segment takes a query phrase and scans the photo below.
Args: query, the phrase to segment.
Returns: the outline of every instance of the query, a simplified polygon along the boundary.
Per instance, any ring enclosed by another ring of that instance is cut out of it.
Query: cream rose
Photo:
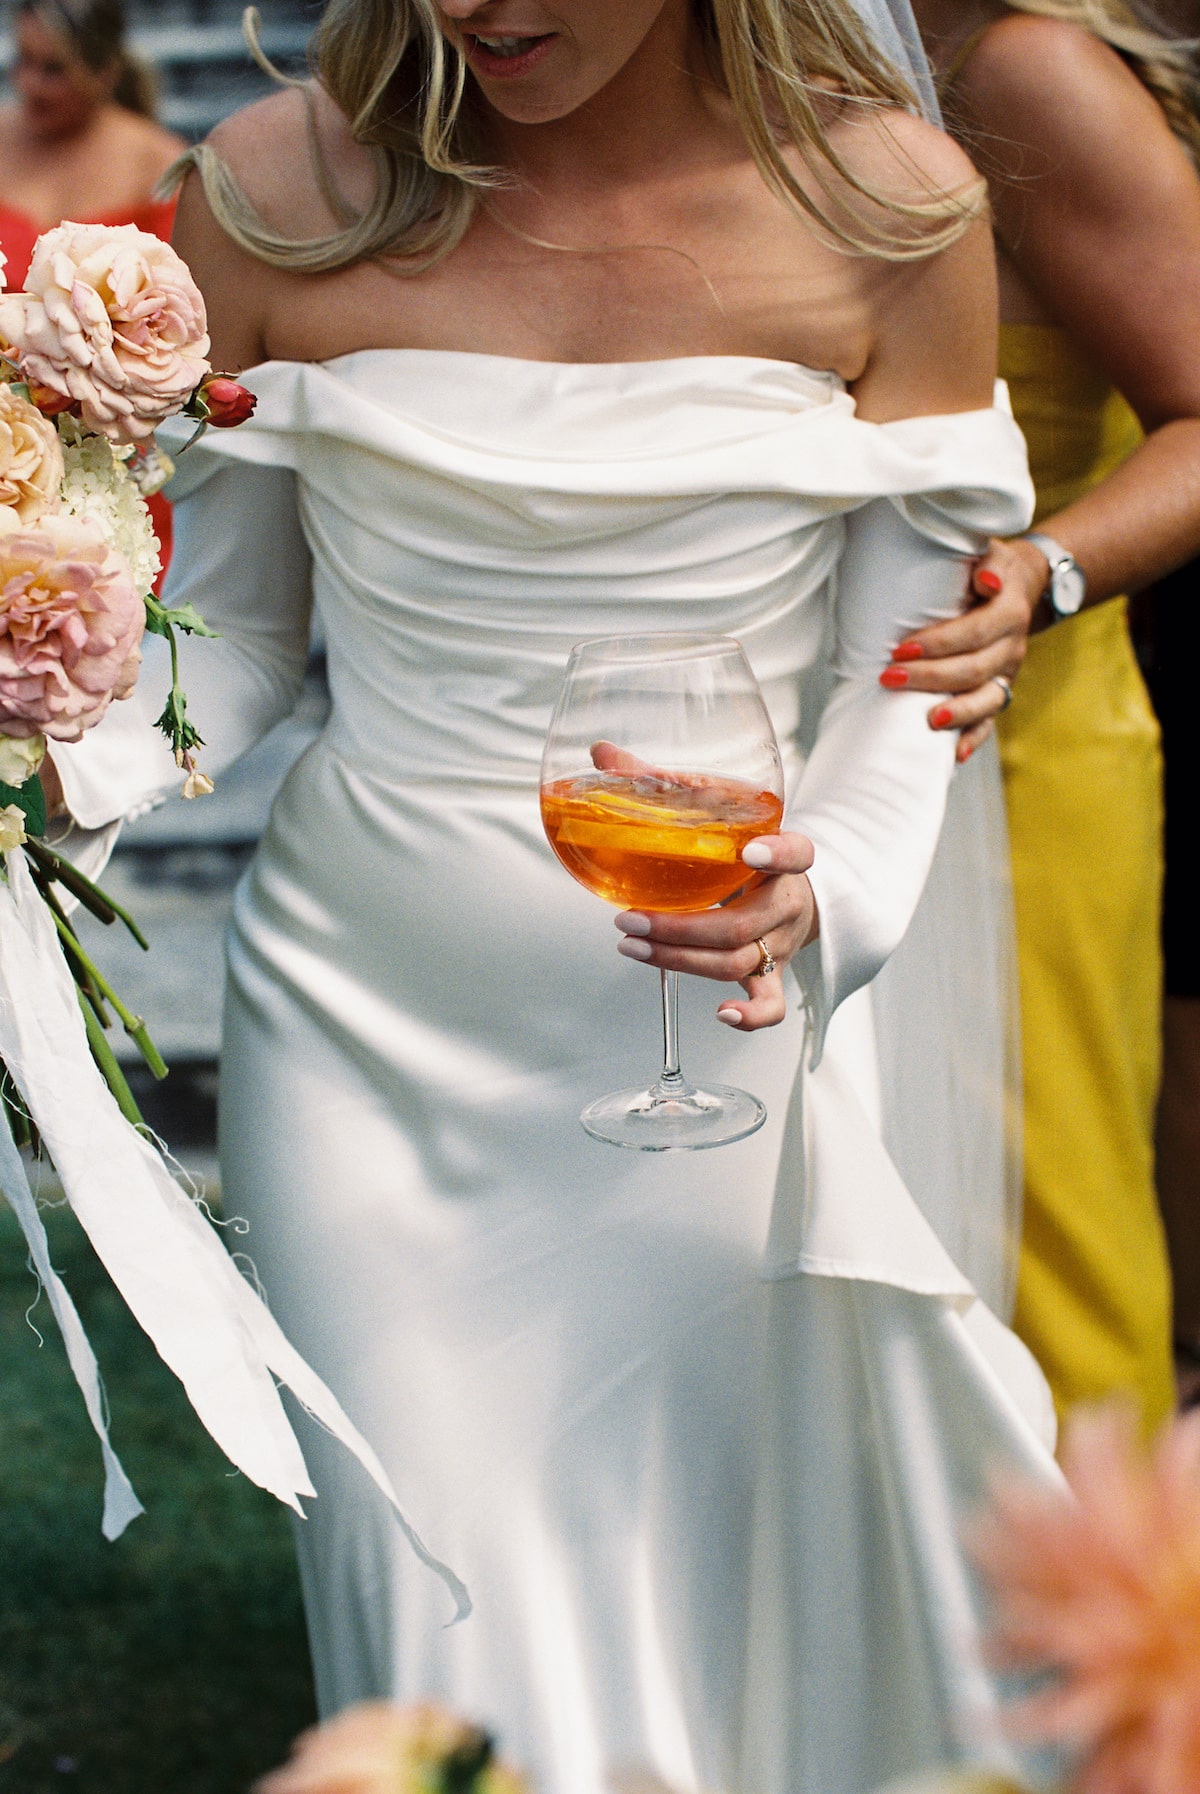
[[[10,513],[5,524],[33,525],[45,514],[57,510],[64,464],[57,431],[32,403],[6,383],[0,381],[0,507]]]
[[[112,699],[127,696],[136,681],[145,616],[144,601],[123,558],[109,546],[95,523],[82,519],[48,515],[35,530],[0,535],[0,734],[18,738],[44,734],[57,740],[75,741],[101,718]]]
[[[37,241],[24,293],[0,296],[0,335],[11,344],[25,377],[78,403],[83,424],[119,443],[144,441],[165,418],[178,410],[209,371],[205,303],[183,262],[168,244],[134,226],[85,225],[67,222],[46,233]]]

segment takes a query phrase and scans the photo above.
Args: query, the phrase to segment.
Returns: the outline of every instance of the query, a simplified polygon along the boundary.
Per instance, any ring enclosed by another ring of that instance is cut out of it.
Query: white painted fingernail
[[[618,944],[618,952],[623,955],[632,959],[643,962],[648,961],[652,956],[653,950],[647,941],[625,937]]]
[[[742,1012],[733,1007],[723,1007],[717,1011],[717,1019],[729,1026],[740,1027],[743,1022]]]
[[[743,862],[755,869],[765,868],[771,864],[773,856],[772,850],[767,844],[753,840],[743,849],[742,856]]]
[[[623,912],[615,917],[615,924],[624,934],[636,936],[648,936],[651,931],[651,922],[649,917],[639,912]]]

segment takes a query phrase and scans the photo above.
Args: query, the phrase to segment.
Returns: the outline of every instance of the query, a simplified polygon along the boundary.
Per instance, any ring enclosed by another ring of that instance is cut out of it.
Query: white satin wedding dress
[[[854,1794],[933,1759],[1004,1761],[995,1683],[980,1648],[982,1604],[960,1533],[994,1466],[1053,1477],[1045,1385],[921,1211],[955,1222],[942,1138],[906,1136],[910,1191],[884,1148],[892,1075],[877,1055],[868,985],[906,932],[934,853],[953,767],[953,743],[926,727],[927,699],[881,691],[876,676],[901,630],[958,604],[965,555],[1026,523],[1031,502],[1022,442],[1004,408],[876,426],[859,421],[837,378],[775,361],[727,358],[574,367],[441,352],[376,351],[255,370],[258,417],[235,434],[211,434],[180,464],[172,598],[195,600],[223,639],[187,645],[184,674],[212,768],[241,751],[294,702],[305,660],[313,592],[326,628],[333,707],[327,728],[289,776],[235,904],[220,1111],[225,1206],[252,1223],[244,1246],[282,1323],[380,1453],[425,1543],[466,1582],[474,1610],[456,1625],[446,1588],[412,1553],[357,1463],[313,1427],[303,1435],[320,1498],[297,1532],[321,1701],[326,1711],[368,1694],[441,1697],[492,1726],[546,1794],[595,1794],[614,1765],[647,1764],[681,1790]],[[584,637],[675,628],[736,635],[758,674],[785,752],[791,821],[814,838],[821,939],[799,959],[786,1023],[746,1039],[714,1022],[720,987],[683,980],[684,1067],[759,1092],[770,1118],[756,1137],[715,1152],[642,1156],[595,1143],[576,1120],[585,1100],[656,1069],[658,977],[618,957],[611,912],[570,880],[544,842],[537,805],[538,758],[570,646]],[[71,809],[84,827],[133,811],[176,777],[137,697],[59,760]],[[937,989],[931,945],[928,978],[910,964],[909,1049],[934,1060],[954,1037],[955,988]],[[986,892],[978,888],[978,949],[986,957]]]

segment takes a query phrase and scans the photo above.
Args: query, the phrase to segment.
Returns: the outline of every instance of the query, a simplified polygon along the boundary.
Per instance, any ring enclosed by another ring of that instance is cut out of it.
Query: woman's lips
[[[541,61],[554,42],[555,33],[533,36],[495,33],[486,37],[471,33],[463,33],[467,61],[477,74],[488,80],[511,78],[525,74]]]

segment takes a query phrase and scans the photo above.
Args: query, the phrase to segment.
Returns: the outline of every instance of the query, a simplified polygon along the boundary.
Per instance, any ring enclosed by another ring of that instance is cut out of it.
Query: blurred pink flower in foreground
[[[0,532],[0,735],[22,739],[43,734],[61,741],[76,741],[102,717],[112,699],[126,697],[136,683],[145,618],[144,602],[125,561],[108,544],[95,523],[54,514],[41,519],[36,529]]]
[[[437,1705],[427,1702],[402,1708],[383,1702],[368,1702],[351,1708],[324,1724],[299,1736],[289,1762],[257,1782],[254,1794],[428,1794],[440,1788],[455,1788],[466,1794],[527,1794],[526,1783],[513,1771],[493,1758],[489,1735]]]
[[[205,304],[185,264],[169,245],[133,226],[90,225],[67,222],[43,234],[36,243],[24,293],[0,297],[0,334],[11,346],[27,380],[78,405],[83,425],[119,444],[147,439],[158,424],[180,408],[209,371]]]
[[[1141,1444],[1134,1416],[1118,1408],[1078,1415],[1068,1427],[1062,1459],[1074,1501],[1040,1487],[1011,1484],[1002,1489],[977,1541],[977,1554],[999,1597],[1001,1649],[1016,1667],[1057,1671],[1054,1683],[1022,1704],[1017,1717],[1025,1735],[1075,1746],[1083,1753],[1072,1786],[1076,1794],[1196,1794],[1200,1789],[1200,1415],[1188,1417],[1167,1430],[1151,1453]]]

